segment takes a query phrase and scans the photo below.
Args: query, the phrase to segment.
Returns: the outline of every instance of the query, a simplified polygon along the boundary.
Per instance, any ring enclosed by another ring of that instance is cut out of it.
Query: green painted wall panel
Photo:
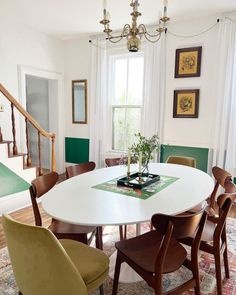
[[[81,163],[88,162],[89,160],[89,139],[75,138],[66,137],[65,140],[65,154],[66,162],[71,163]]]
[[[23,179],[12,171],[13,170],[8,169],[6,166],[1,163],[0,164],[0,181],[1,185],[0,190],[0,197],[1,197],[17,193],[23,191],[28,190],[30,186],[30,184]]]
[[[208,159],[209,149],[207,148],[188,147],[184,146],[164,145],[163,145],[161,147],[161,157],[160,161],[162,162],[166,162],[167,158],[170,156],[181,156],[192,157],[196,159],[196,162],[197,168],[205,172],[207,172],[208,164]]]

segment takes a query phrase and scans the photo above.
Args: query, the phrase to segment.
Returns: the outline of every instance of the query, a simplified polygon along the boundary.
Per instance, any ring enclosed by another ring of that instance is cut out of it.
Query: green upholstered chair
[[[14,274],[17,284],[23,295],[63,295],[67,294],[74,295],[85,295],[101,286],[107,276],[109,268],[109,259],[101,250],[90,247],[82,243],[72,240],[58,240],[48,229],[41,227],[25,225],[15,221],[7,215],[3,215],[2,221]]]
[[[192,167],[196,168],[196,160],[193,158],[187,157],[173,156],[169,156],[167,160],[167,163],[183,165]]]

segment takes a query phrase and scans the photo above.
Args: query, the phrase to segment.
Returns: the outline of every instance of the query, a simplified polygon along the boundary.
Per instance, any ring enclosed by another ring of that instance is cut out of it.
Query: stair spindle
[[[13,142],[13,155],[17,155],[18,153],[18,151],[16,143],[16,136],[15,121],[14,109],[14,105],[15,104],[11,103],[11,110],[12,126]]]
[[[40,131],[38,131],[38,154],[39,162],[38,166],[39,166],[38,168],[39,176],[43,175],[43,172],[41,162],[41,144]]]
[[[27,157],[26,161],[27,167],[30,167],[32,163],[30,151],[30,143],[29,136],[30,138],[29,131],[28,120],[29,119],[25,118],[26,134],[26,141],[27,153]]]

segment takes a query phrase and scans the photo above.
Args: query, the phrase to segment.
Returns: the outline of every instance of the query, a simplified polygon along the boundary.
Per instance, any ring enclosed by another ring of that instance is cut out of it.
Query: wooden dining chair
[[[223,169],[216,166],[212,168],[212,174],[215,180],[215,183],[214,188],[211,194],[208,199],[207,204],[208,202],[208,206],[207,210],[209,215],[216,215],[218,210],[217,199],[217,195],[220,187],[226,192],[230,193],[230,191],[226,189],[225,185],[227,181],[231,181],[232,179],[232,177],[230,173]],[[206,202],[205,200],[204,202],[187,211],[189,213],[197,212],[197,211],[201,210],[202,207],[205,206]]]
[[[106,167],[109,167],[121,165],[123,162],[127,161],[127,157],[118,157],[114,158],[107,158],[105,159],[105,163]]]
[[[195,294],[200,294],[200,289],[198,263],[198,251],[200,242],[206,219],[206,213],[202,211],[195,214],[191,214],[183,216],[171,216],[159,214],[152,215],[152,223],[156,229],[154,230],[134,238],[118,242],[115,245],[118,251],[117,256],[112,295],[116,295],[117,291],[121,264],[125,262],[139,274],[154,290],[156,295],[169,294],[179,294],[193,287],[195,290]],[[192,278],[188,281],[174,289],[163,293],[162,276],[164,274],[173,272],[179,269],[183,265],[192,271]],[[197,231],[191,250],[191,261],[187,257],[187,250],[176,240],[188,236]]]
[[[214,166],[212,169],[212,173],[215,179],[215,185],[212,193],[209,199],[209,206],[213,212],[218,210],[217,201],[217,194],[219,190],[220,186],[225,192],[229,192],[230,194],[230,191],[226,190],[225,184],[229,181],[232,181],[232,175],[228,172],[220,167]],[[228,186],[229,188],[229,185]]]
[[[100,287],[100,294],[103,294],[102,285],[107,276],[109,268],[109,258],[103,252],[99,250],[73,240],[57,240],[50,230],[42,227],[32,226],[20,223],[14,220],[8,215],[3,215],[2,222],[10,257],[13,270],[17,285],[20,290],[19,294],[28,295],[87,295]]]
[[[90,161],[92,162],[87,162],[66,167],[66,175],[67,179],[73,177],[87,172],[92,171],[94,170],[96,166],[95,162],[94,162]]]
[[[223,294],[222,291],[221,261],[222,255],[224,260],[225,274],[226,278],[230,278],[229,269],[227,248],[226,225],[226,219],[228,215],[233,202],[236,199],[235,186],[232,182],[227,182],[227,186],[228,190],[234,191],[234,194],[230,193],[225,193],[220,195],[217,200],[218,205],[219,209],[219,216],[208,215],[206,224],[203,232],[201,241],[200,246],[200,250],[209,253],[213,255],[215,260],[215,266],[217,286],[217,294],[219,295]],[[181,240],[181,243],[191,246],[196,236],[193,235],[185,239]]]
[[[187,157],[173,156],[169,156],[166,162],[170,164],[176,164],[188,166],[196,168],[196,160],[195,158]]]
[[[100,239],[100,235],[96,228],[92,226],[83,226],[79,225],[71,224],[54,219],[53,218],[51,224],[49,228],[55,235],[59,239],[70,239],[82,242],[86,244],[90,244],[92,239],[95,234],[96,237],[96,248],[101,248],[102,247]],[[55,172],[51,172],[51,173],[41,176],[32,181],[29,189],[30,191],[31,200],[35,219],[35,225],[42,226],[42,220],[40,212],[37,201],[37,199],[41,197],[51,189],[55,186],[58,180],[58,174]],[[90,237],[87,236],[90,234]],[[57,202],[57,200],[54,201]]]
[[[120,158],[116,157],[118,158],[107,158],[105,159],[105,163],[106,167],[108,167],[117,166],[123,164],[120,162],[127,162],[128,157],[118,157]],[[127,225],[122,226],[121,224],[119,227],[120,240],[125,240],[127,237]]]
[[[92,162],[87,162],[79,164],[66,167],[66,175],[67,179],[68,179],[72,177],[80,175],[94,170],[96,166],[95,162],[90,161]],[[103,232],[102,227],[96,227],[96,235],[97,233],[96,240],[96,244],[99,249],[103,249],[103,243],[102,238]],[[94,235],[95,231],[93,234]]]

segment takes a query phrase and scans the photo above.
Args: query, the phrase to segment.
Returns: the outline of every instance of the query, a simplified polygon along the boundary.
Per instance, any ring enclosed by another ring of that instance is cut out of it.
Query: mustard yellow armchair
[[[16,282],[23,295],[85,295],[101,286],[107,276],[109,268],[109,259],[101,250],[93,248],[79,242],[71,240],[57,240],[50,230],[44,228],[22,224],[12,219],[7,215],[3,215],[2,220],[3,227],[5,234],[10,257]]]

